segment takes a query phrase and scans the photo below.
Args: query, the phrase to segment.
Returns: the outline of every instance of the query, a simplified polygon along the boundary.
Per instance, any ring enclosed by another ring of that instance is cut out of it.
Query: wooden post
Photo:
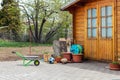
[[[31,33],[29,29],[29,38],[30,42],[29,49],[29,53],[31,56],[31,40],[32,42],[31,37]]]

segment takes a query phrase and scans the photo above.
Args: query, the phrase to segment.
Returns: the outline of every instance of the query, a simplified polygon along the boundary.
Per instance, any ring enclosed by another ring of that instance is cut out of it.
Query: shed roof
[[[67,10],[67,9],[80,1],[83,1],[81,0],[73,0],[61,8],[61,10]]]

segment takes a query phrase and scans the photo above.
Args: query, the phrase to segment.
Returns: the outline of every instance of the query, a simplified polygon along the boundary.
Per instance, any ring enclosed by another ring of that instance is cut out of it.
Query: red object
[[[120,70],[120,64],[114,64],[111,63],[109,64],[110,70]]]
[[[58,57],[56,57],[55,60],[57,63],[60,63],[62,58]]]
[[[81,54],[72,54],[72,58],[73,62],[78,63],[82,62],[83,60],[83,55]]]
[[[65,58],[69,61],[71,61],[72,57],[72,53],[68,52],[64,52],[63,54],[63,58]]]

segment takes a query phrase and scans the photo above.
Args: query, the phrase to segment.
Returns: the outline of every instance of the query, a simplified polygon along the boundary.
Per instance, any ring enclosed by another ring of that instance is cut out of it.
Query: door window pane
[[[92,17],[96,17],[97,16],[96,13],[96,9],[92,9]]]
[[[112,15],[112,6],[107,6],[107,16],[108,16]]]
[[[95,38],[97,35],[97,29],[95,28],[96,29],[92,29],[92,36]]]
[[[97,28],[96,30],[97,26],[97,17],[96,8],[91,8],[93,9],[88,9],[87,13],[88,11],[87,15],[88,13],[87,22],[87,32],[88,38],[95,38],[97,34],[97,30],[96,32]]]
[[[103,28],[104,27],[106,26],[106,18],[102,18],[101,23]]]
[[[108,28],[107,31],[107,37],[110,38],[112,37],[112,28]]]
[[[97,26],[97,22],[96,19],[92,19],[92,27],[96,27]]]
[[[92,17],[91,16],[91,9],[89,9],[88,12],[88,18]]]
[[[91,19],[88,19],[88,27],[91,27]]]
[[[102,7],[101,10],[101,16],[105,16],[105,7]]]
[[[106,28],[102,28],[102,37],[105,38],[106,38]]]
[[[91,29],[88,29],[88,36],[90,39],[91,35]]]
[[[112,17],[107,17],[107,25],[108,27],[112,26]]]

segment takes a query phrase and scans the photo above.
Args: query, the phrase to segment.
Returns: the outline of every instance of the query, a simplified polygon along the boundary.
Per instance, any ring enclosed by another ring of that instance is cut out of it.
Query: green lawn
[[[18,42],[6,41],[0,40],[0,47],[27,47],[31,45],[32,46],[52,46],[52,44],[42,44],[36,43],[24,42]]]

